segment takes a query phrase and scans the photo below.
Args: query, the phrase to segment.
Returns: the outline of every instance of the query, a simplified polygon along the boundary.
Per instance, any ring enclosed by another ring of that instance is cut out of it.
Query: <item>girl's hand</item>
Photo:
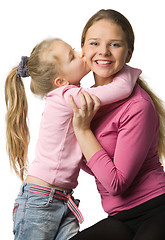
[[[73,127],[75,132],[78,131],[82,131],[89,130],[91,121],[96,113],[100,107],[100,100],[94,95],[90,95],[86,92],[82,92],[84,93],[80,93],[80,98],[81,106],[80,110],[75,103],[73,97],[71,96],[69,96],[69,101],[74,113],[73,118]]]

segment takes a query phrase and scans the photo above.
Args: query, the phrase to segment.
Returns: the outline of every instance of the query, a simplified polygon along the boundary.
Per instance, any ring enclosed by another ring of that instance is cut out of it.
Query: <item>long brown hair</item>
[[[14,67],[7,77],[5,85],[5,98],[7,110],[6,117],[7,126],[6,129],[7,145],[7,149],[9,157],[10,164],[16,173],[23,180],[26,173],[27,165],[27,160],[28,146],[30,137],[27,120],[28,106],[24,85],[22,79],[16,72],[18,67]],[[31,85],[30,87],[33,93],[44,97],[47,93],[53,89],[53,79],[59,74],[60,68],[56,56],[53,55],[52,50],[52,46],[56,41],[60,41],[60,39],[49,39],[43,41],[34,48],[31,54],[27,64],[28,71],[31,77]]]
[[[81,40],[81,47],[83,47],[85,42],[87,32],[90,27],[96,22],[103,19],[109,20],[109,21],[114,23],[120,26],[124,32],[127,40],[128,47],[133,53],[134,47],[134,41],[135,39],[133,29],[129,21],[120,13],[114,10],[110,9],[105,10],[104,8],[96,13],[89,19],[84,28],[82,33]],[[163,158],[165,158],[165,110],[163,101],[151,90],[145,81],[139,78],[137,82],[150,96],[152,99],[154,103],[158,113],[160,121],[159,134],[158,151],[162,164],[163,162]]]

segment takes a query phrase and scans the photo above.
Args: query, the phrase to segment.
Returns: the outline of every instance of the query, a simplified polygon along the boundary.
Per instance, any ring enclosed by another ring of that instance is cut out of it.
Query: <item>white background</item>
[[[43,39],[50,37],[59,37],[68,42],[75,49],[80,51],[80,41],[82,29],[89,18],[97,11],[103,8],[109,8],[117,10],[126,16],[132,24],[135,34],[135,50],[130,65],[136,67],[141,68],[143,72],[143,76],[153,90],[164,100],[165,78],[164,74],[165,64],[165,9],[163,0],[140,0],[136,1],[128,0],[117,0],[113,1],[105,0],[98,1],[94,0],[85,1],[73,0],[61,0],[57,1],[53,0],[30,0],[26,1],[22,0],[6,0],[0,2],[0,161],[1,165],[0,170],[0,235],[3,240],[13,240],[12,229],[12,210],[14,201],[19,189],[21,182],[10,169],[8,158],[6,151],[5,124],[5,115],[4,86],[6,76],[11,69],[18,64],[22,55],[29,55],[34,46]],[[81,225],[81,229],[85,228],[107,216],[102,209],[100,199],[96,189],[95,183],[93,178],[85,173],[81,173],[79,179],[79,185],[75,191],[75,196],[81,199],[80,208],[86,221]],[[39,123],[44,105],[44,102],[32,95],[29,89],[30,78],[24,79],[29,105],[29,116],[31,139],[29,147],[29,161],[32,161],[34,157],[35,145],[37,140]],[[91,73],[83,81],[83,85],[89,86],[93,83]]]

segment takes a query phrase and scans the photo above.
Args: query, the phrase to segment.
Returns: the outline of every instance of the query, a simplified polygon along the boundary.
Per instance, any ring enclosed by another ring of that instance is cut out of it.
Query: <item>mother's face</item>
[[[116,73],[121,70],[125,63],[129,62],[130,58],[131,58],[132,52],[128,47],[125,34],[120,26],[106,19],[102,19],[94,23],[87,31],[85,40],[84,45],[82,49],[86,59],[88,65],[95,75],[95,80],[102,79],[104,84],[111,82]]]

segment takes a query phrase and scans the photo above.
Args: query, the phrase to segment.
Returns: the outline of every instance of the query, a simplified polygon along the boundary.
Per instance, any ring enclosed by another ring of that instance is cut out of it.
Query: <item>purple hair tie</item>
[[[17,68],[16,73],[18,77],[29,77],[30,75],[28,71],[27,65],[29,58],[30,57],[24,56],[21,57],[21,62],[19,64]]]

